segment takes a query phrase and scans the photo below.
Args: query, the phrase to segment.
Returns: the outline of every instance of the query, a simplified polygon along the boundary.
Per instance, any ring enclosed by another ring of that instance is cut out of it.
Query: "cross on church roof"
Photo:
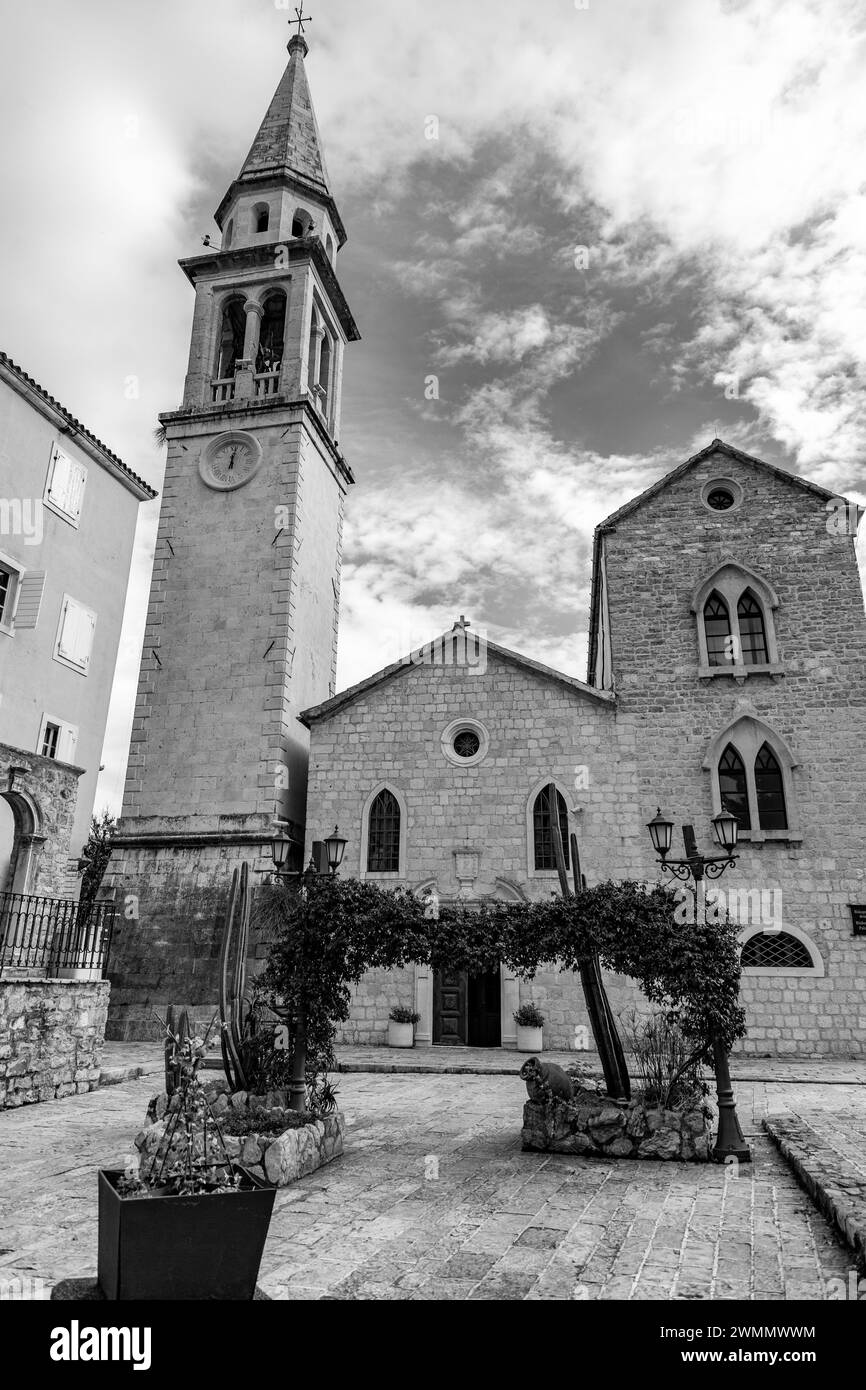
[[[304,32],[304,24],[312,22],[311,17],[302,14],[303,6],[299,8],[295,6],[295,12],[297,17],[295,21],[289,21],[290,27],[296,23],[298,35],[302,36]]]
[[[459,619],[453,626],[452,631],[455,631],[459,629],[468,629],[471,625],[469,621],[461,614]]]

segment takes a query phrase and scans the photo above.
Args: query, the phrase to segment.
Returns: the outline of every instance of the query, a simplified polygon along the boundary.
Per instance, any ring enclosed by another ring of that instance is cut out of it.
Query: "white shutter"
[[[70,764],[74,762],[78,738],[78,727],[67,724],[62,724],[57,755],[59,760]]]
[[[77,521],[80,515],[87,474],[87,468],[61,451],[58,446],[54,446],[49,485],[46,494],[46,500],[72,519]]]
[[[89,664],[92,649],[96,618],[96,614],[67,596],[64,601],[57,647],[57,655],[86,670]]]
[[[29,571],[19,578],[17,588],[17,599],[13,621],[15,629],[32,629],[36,627],[40,611],[45,581],[45,571]]]

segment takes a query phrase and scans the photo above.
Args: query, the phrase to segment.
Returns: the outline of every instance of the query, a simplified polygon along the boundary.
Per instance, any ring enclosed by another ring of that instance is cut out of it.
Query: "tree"
[[[333,1066],[332,1044],[337,1024],[348,1019],[352,988],[368,969],[392,969],[426,957],[424,905],[407,890],[386,891],[370,883],[309,873],[297,880],[282,879],[262,889],[256,904],[256,925],[270,943],[266,967],[257,980],[257,997],[287,1026],[292,1057],[291,1107],[298,1110],[306,1109],[306,1089]]]
[[[106,808],[99,817],[92,816],[89,836],[78,862],[78,873],[83,878],[79,900],[81,914],[85,914],[96,900],[111,857],[113,836],[116,825],[116,821]]]

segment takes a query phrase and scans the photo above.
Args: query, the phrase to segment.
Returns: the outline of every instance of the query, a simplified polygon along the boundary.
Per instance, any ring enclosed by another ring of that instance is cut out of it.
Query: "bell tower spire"
[[[233,866],[244,859],[266,871],[276,820],[303,849],[309,734],[296,715],[334,693],[344,501],[354,478],[339,446],[343,362],[346,348],[360,336],[337,277],[336,258],[347,237],[333,195],[305,69],[304,15],[299,11],[285,72],[239,172],[215,214],[223,244],[179,263],[195,291],[189,362],[181,406],[160,416],[167,440],[166,473],[126,784],[111,873],[116,892],[139,903],[139,916],[115,945],[110,1037],[150,1036],[153,1006],[212,1004],[216,998],[216,933]]]

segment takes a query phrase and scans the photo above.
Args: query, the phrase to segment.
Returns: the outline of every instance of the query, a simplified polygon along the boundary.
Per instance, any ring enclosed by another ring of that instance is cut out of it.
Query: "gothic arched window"
[[[746,665],[763,665],[768,663],[768,653],[763,610],[751,592],[747,589],[739,599],[737,610],[740,638],[741,660]]]
[[[233,237],[233,232],[234,228],[233,219],[230,219],[227,225],[223,241],[223,245],[224,249],[228,249],[231,245]]]
[[[252,211],[252,219],[253,231],[257,234],[267,231],[269,227],[270,213],[270,208],[268,204],[257,204]]]
[[[551,835],[551,811],[552,797],[555,796],[565,867],[569,868],[569,835],[567,806],[561,793],[552,783],[541,789],[536,797],[533,810],[534,865],[536,870],[555,870],[557,866]]]
[[[234,376],[237,362],[243,355],[246,322],[243,297],[235,297],[228,300],[223,310],[217,354],[217,359],[215,375],[217,379],[224,379]]]
[[[764,743],[757,755],[755,762],[755,784],[760,828],[766,830],[784,830],[788,828],[788,824],[782,771],[776,758],[768,745]]]
[[[256,366],[256,373],[278,373],[282,365],[286,306],[286,297],[283,291],[274,291],[264,301]]]
[[[733,655],[731,639],[731,629],[728,607],[717,592],[713,592],[706,601],[703,612],[709,666],[718,666],[731,664]]]
[[[298,207],[293,216],[291,237],[304,237],[308,235],[312,229],[313,224],[313,220],[310,214],[304,209]]]
[[[369,810],[368,825],[367,872],[399,873],[400,845],[400,806],[391,790],[384,788],[375,797]]]
[[[746,773],[744,763],[734,747],[729,744],[724,751],[718,765],[719,786],[722,809],[735,816],[741,829],[751,830],[751,821]]]

